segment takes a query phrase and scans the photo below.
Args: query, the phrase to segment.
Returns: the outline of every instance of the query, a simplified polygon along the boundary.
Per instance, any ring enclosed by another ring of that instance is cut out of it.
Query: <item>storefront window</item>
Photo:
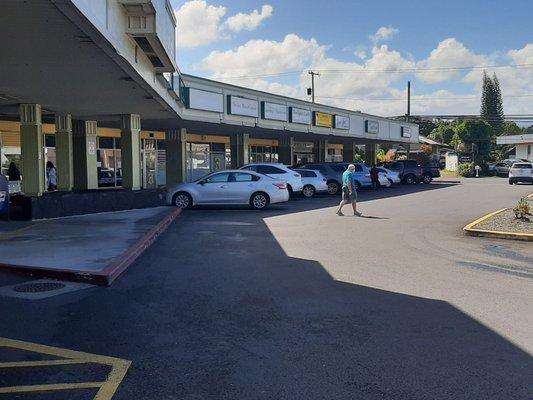
[[[210,173],[226,169],[226,164],[228,161],[228,150],[225,144],[217,143],[187,143],[187,182],[195,181]]]
[[[326,162],[342,162],[343,160],[342,153],[342,149],[336,148],[328,148],[327,151]]]
[[[251,163],[275,163],[279,162],[279,155],[277,146],[250,146],[249,156]]]
[[[98,169],[98,187],[118,187],[122,186],[121,152],[120,143],[120,138],[98,137],[97,167]]]

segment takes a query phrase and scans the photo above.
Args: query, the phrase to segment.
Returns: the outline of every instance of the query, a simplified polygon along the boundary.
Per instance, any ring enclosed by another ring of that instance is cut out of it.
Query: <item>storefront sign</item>
[[[302,109],[301,108],[289,107],[289,122],[297,124],[301,124],[310,125],[311,123],[311,115],[312,115],[310,110]]]
[[[345,116],[335,115],[335,128],[338,129],[349,130],[350,128],[350,118]]]
[[[365,132],[368,133],[376,134],[379,133],[379,121],[375,120],[365,120]]]
[[[401,130],[401,136],[405,138],[411,138],[411,133],[412,131],[410,127],[403,127],[402,125]]]
[[[261,114],[263,119],[273,120],[287,122],[287,108],[285,105],[262,101],[261,104]]]
[[[222,113],[224,112],[223,105],[223,94],[192,88],[185,88],[185,101],[187,108],[192,109],[215,112]]]
[[[245,116],[257,118],[259,117],[259,110],[258,101],[256,100],[234,96],[229,95],[227,96],[228,102],[228,114]]]
[[[329,128],[333,127],[333,116],[334,115],[320,112],[314,112],[314,125],[318,127],[325,127]]]

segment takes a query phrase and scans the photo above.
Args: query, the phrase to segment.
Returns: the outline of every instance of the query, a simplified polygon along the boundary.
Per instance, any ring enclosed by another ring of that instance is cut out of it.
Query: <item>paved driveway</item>
[[[338,217],[334,214],[336,199],[327,197],[291,202],[261,213],[248,210],[194,210],[186,213],[162,236],[112,288],[86,290],[33,303],[0,298],[3,319],[0,336],[131,360],[132,364],[115,399],[530,399],[533,342],[531,284],[533,253],[530,244],[466,237],[460,231],[466,223],[489,211],[513,204],[521,194],[532,192],[531,186],[508,186],[504,180],[486,179],[458,185],[436,184],[362,193],[360,208],[368,218]]]

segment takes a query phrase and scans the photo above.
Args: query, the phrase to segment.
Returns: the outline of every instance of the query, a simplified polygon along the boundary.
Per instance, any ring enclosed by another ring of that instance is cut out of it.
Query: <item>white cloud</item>
[[[265,20],[271,17],[273,13],[273,7],[270,5],[263,5],[260,13],[256,8],[252,13],[248,14],[244,13],[239,13],[227,19],[226,23],[229,29],[234,32],[239,32],[243,30],[251,31],[257,29],[261,24]]]
[[[177,22],[177,48],[190,48],[207,45],[220,40],[223,36],[223,32],[221,26],[222,20],[227,11],[225,7],[219,6],[208,5],[205,0],[193,0],[187,2],[175,11]]]
[[[370,35],[370,39],[375,43],[384,42],[389,40],[395,36],[399,33],[399,30],[390,26],[386,27],[382,26],[372,35]]]
[[[204,59],[198,69],[211,71],[214,78],[225,78],[266,74],[276,74],[289,71],[300,70],[311,64],[317,59],[324,57],[327,47],[319,45],[315,39],[305,40],[294,34],[288,34],[282,42],[270,40],[252,40],[234,50],[223,51],[213,51]]]
[[[417,68],[424,69],[434,69],[431,71],[421,71],[416,75],[420,80],[426,83],[438,83],[456,79],[462,75],[466,71],[457,69],[449,69],[455,67],[467,67],[488,65],[490,61],[488,56],[476,54],[454,38],[449,38],[440,42],[437,47],[432,51],[427,59],[418,62]]]
[[[387,116],[404,114],[406,110],[406,81],[411,79],[413,86],[412,112],[422,114],[475,114],[479,112],[482,69],[466,70],[442,70],[414,73],[415,68],[434,68],[498,64],[533,64],[533,42],[522,48],[498,53],[478,54],[453,38],[443,40],[424,58],[415,61],[409,54],[403,54],[387,45],[375,45],[372,50],[365,52],[366,58],[358,57],[348,61],[341,60],[328,56],[327,51],[329,47],[321,44],[314,39],[306,39],[290,33],[282,41],[266,40],[252,40],[234,49],[226,51],[212,51],[196,68],[205,72],[212,78],[243,86],[287,96],[308,99],[304,91],[310,84],[309,69],[318,70],[322,73],[315,79],[317,102]],[[504,98],[505,112],[509,114],[529,113],[532,97],[511,97],[533,93],[533,68],[503,68],[492,71],[489,67],[488,73],[497,72]],[[422,90],[425,82],[437,83],[447,82],[445,87],[461,88],[460,95],[448,89],[440,89],[429,92]],[[364,49],[352,47],[351,51]]]

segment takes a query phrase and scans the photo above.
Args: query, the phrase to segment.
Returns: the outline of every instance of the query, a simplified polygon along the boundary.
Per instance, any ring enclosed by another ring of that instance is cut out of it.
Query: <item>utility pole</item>
[[[312,96],[312,102],[315,103],[315,75],[320,77],[320,73],[318,72],[312,71],[308,71],[308,72],[311,76],[311,87],[312,88],[308,89],[308,94],[311,94]]]
[[[407,107],[406,122],[409,122],[410,117],[411,99],[411,85],[410,81],[408,81],[407,86]]]

